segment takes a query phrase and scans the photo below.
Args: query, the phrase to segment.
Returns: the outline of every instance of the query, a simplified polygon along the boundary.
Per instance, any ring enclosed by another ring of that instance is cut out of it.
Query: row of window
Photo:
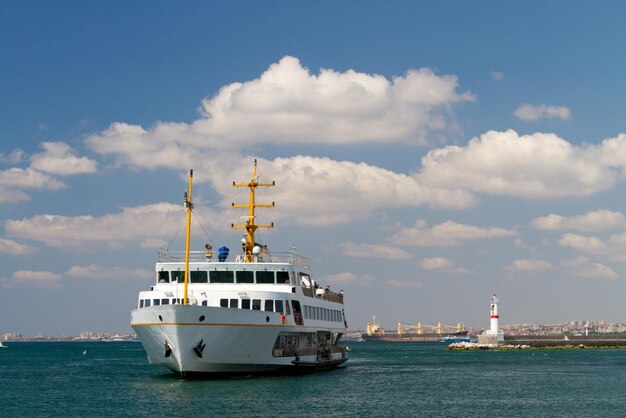
[[[221,298],[219,306],[223,308],[230,308],[262,311],[284,313],[290,316],[291,312],[289,300],[255,299]],[[342,311],[306,305],[304,305],[304,318],[307,319],[342,322]],[[154,299],[141,299],[139,302],[139,308],[159,305],[178,304],[182,304],[182,299],[178,298],[156,298]],[[208,300],[202,300],[202,306],[208,306]]]
[[[265,299],[267,300],[255,299],[240,299],[234,298],[228,299],[224,298],[220,300],[220,307],[229,308],[238,308],[250,310],[251,309],[261,311],[274,312],[290,314],[290,308],[289,301],[277,300]],[[206,306],[207,301],[203,301],[203,305]],[[241,307],[239,306],[239,302],[241,302]]]
[[[288,315],[291,313],[289,302],[288,300],[273,300],[269,299],[265,300],[257,299],[241,299],[241,309],[256,310],[261,311],[285,313]],[[143,299],[139,300],[139,308],[161,305],[178,304],[182,304],[182,299],[178,298],[156,298],[154,299]],[[223,298],[225,299],[220,299],[220,307],[229,308],[239,308],[240,299],[233,298],[229,299]],[[208,300],[202,300],[202,306],[208,306]]]
[[[196,270],[190,272],[190,283],[226,283],[267,284],[291,284],[295,283],[295,277],[293,272],[281,271],[226,271],[214,270],[208,271]],[[177,282],[182,283],[184,280],[184,271],[176,270],[178,271],[158,271],[158,283],[173,283]]]
[[[147,307],[151,306],[175,304],[182,304],[182,299],[178,298],[163,298],[159,299],[143,299],[139,300],[139,308]]]
[[[341,311],[312,306],[304,305],[304,319],[311,319],[328,321],[341,322],[342,320],[342,315]]]

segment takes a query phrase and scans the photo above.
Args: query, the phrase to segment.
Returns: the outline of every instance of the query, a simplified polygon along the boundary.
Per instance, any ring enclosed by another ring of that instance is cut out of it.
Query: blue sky
[[[261,179],[276,180],[278,188],[262,192],[262,198],[278,203],[276,209],[260,211],[262,218],[278,227],[260,236],[274,251],[286,251],[292,241],[301,253],[313,259],[315,275],[346,292],[349,325],[360,328],[374,313],[387,328],[398,323],[457,323],[486,327],[489,294],[500,294],[502,322],[549,322],[589,319],[625,322],[626,216],[624,176],[626,157],[625,8],[621,2],[389,2],[83,2],[1,1],[0,18],[0,332],[72,334],[87,330],[126,331],[138,291],[149,286],[158,247],[182,248],[182,236],[174,234],[180,221],[186,170],[195,168],[197,215],[209,236],[196,225],[193,243],[198,247],[208,240],[237,249],[238,234],[227,227],[240,216],[228,208],[236,195],[230,183],[248,179],[253,158],[258,158]]]

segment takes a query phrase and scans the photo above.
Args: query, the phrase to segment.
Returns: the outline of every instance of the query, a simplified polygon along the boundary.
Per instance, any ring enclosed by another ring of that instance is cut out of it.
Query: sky
[[[75,335],[83,331],[130,332],[130,316],[139,292],[152,284],[157,251],[185,249],[180,226],[185,214],[182,201],[189,169],[194,169],[195,215],[191,247],[201,250],[206,242],[238,249],[241,232],[229,229],[242,215],[230,203],[244,203],[247,195],[231,183],[250,180],[253,160],[257,158],[260,181],[275,181],[277,187],[259,191],[257,201],[276,202],[276,208],[258,210],[259,222],[276,224],[256,236],[274,252],[295,251],[311,259],[318,281],[344,291],[349,328],[362,330],[374,314],[384,327],[423,322],[488,327],[489,296],[498,293],[502,323],[556,323],[579,320],[626,322],[626,234],[626,6],[623,2],[377,1],[262,2],[220,1],[57,2],[0,0],[0,333]]]

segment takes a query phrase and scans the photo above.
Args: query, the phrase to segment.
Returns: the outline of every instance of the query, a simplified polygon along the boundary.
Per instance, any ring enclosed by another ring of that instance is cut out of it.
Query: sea
[[[141,344],[136,342],[7,342],[8,348],[0,348],[0,417],[54,416],[73,417],[219,417],[448,417],[626,417],[626,349],[535,350],[513,351],[449,351],[441,343],[348,342],[350,359],[345,365],[335,370],[300,376],[245,377],[214,380],[182,380],[165,370],[149,364]]]

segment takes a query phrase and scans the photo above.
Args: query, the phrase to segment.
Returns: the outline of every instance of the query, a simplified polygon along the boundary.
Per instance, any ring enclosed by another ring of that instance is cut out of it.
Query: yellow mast
[[[186,191],[184,197],[184,202],[187,208],[187,222],[186,239],[185,262],[184,289],[183,305],[188,305],[188,293],[189,271],[189,263],[190,241],[191,214],[193,209],[192,196],[192,190],[193,170],[190,170],[189,183],[189,192]]]
[[[258,178],[256,173],[257,161],[255,158],[254,162],[253,177],[249,183],[237,183],[233,181],[233,187],[248,187],[250,190],[249,203],[236,205],[232,202],[232,208],[248,208],[248,215],[245,225],[237,225],[231,224],[231,228],[236,229],[246,229],[247,233],[246,242],[241,244],[246,255],[245,262],[252,262],[252,251],[255,244],[254,237],[255,231],[259,228],[273,228],[273,223],[270,225],[257,225],[255,222],[255,207],[275,207],[275,203],[267,204],[260,204],[255,202],[255,191],[256,187],[271,187],[275,186],[275,182],[269,183],[258,183]]]

